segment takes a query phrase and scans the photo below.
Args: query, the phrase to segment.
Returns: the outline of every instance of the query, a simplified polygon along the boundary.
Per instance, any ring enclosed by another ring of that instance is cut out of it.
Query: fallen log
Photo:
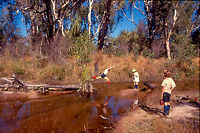
[[[37,88],[48,88],[49,91],[63,91],[74,90],[78,90],[80,87],[80,85],[52,85],[44,84],[40,84],[38,85],[27,85],[28,89]]]
[[[7,81],[7,83],[3,85],[0,85],[0,88],[3,88],[2,91],[24,91],[26,92],[30,90],[33,91],[37,91],[35,92],[44,94],[48,93],[50,91],[75,91],[79,93],[82,97],[84,97],[88,98],[94,95],[95,93],[95,91],[92,85],[89,80],[85,83],[80,85],[57,85],[39,84],[36,85],[32,84],[26,84],[19,80],[14,76],[11,78],[0,78],[2,80]]]
[[[56,85],[40,84],[36,85],[32,84],[26,84],[21,81],[14,76],[11,78],[2,78],[0,79],[7,82],[7,84],[1,85],[0,84],[0,88],[5,88],[5,90],[9,90],[7,89],[12,88],[18,89],[21,88],[25,90],[36,90],[41,89],[45,90],[43,89],[50,91],[65,91],[76,90],[80,89],[81,85]]]
[[[21,81],[15,77],[14,73],[13,76],[10,78],[0,78],[1,80],[7,82],[5,85],[5,88],[4,86],[1,86],[2,89],[4,87],[5,89],[3,90],[8,90],[10,88],[14,88],[19,89],[23,88],[23,89],[27,90],[27,88],[26,84]]]

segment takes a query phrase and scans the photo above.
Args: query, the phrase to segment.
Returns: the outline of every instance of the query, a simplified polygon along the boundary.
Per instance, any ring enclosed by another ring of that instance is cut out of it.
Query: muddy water
[[[0,96],[0,132],[7,133],[18,132],[25,133],[23,132],[30,133],[77,133],[86,132],[90,133],[103,132],[109,132],[112,130],[113,124],[117,122],[120,118],[123,113],[128,111],[136,98],[135,94],[128,95],[122,97],[121,91],[130,89],[134,86],[130,83],[117,83],[109,85],[105,84],[95,84],[94,87],[98,89],[98,94],[88,99],[81,98],[78,94],[62,94],[56,95],[52,94],[42,95],[36,98],[16,97],[8,97]],[[147,93],[142,92],[138,95],[137,99],[142,100]],[[142,88],[145,87],[142,85],[138,85]]]

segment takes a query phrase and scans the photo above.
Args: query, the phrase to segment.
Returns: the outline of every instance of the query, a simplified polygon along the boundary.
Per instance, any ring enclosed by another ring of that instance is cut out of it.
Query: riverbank
[[[34,91],[24,92],[15,92],[3,91],[0,99],[1,105],[0,107],[1,117],[5,119],[2,122],[9,126],[10,121],[15,124],[21,124],[19,131],[23,132],[26,131],[32,132],[36,129],[41,132],[57,132],[61,129],[65,132],[79,133],[82,132],[114,132],[119,133],[136,132],[160,132],[164,130],[163,132],[170,132],[174,129],[180,128],[182,132],[191,132],[191,130],[197,131],[196,128],[198,124],[197,118],[193,118],[194,115],[199,117],[196,107],[188,100],[182,100],[183,104],[175,101],[182,96],[187,96],[191,98],[199,96],[199,82],[190,81],[188,82],[181,82],[175,81],[177,86],[173,92],[172,99],[172,111],[167,119],[159,113],[153,112],[158,110],[162,111],[163,107],[159,105],[160,91],[160,82],[148,83],[157,87],[153,90],[149,89],[142,89],[146,87],[141,81],[138,87],[142,90],[138,92],[138,98],[134,94],[138,91],[134,91],[132,82],[128,83],[104,84],[93,84],[98,91],[98,93],[91,100],[82,98],[78,95],[70,95],[58,93],[52,94],[50,92],[46,95],[40,94]],[[134,105],[136,97],[139,99],[139,106]],[[156,110],[145,110],[145,105]],[[13,131],[19,130],[11,124]],[[186,120],[180,115],[184,113]],[[166,129],[166,125],[170,127],[170,129]],[[43,128],[51,126],[53,128]],[[21,117],[15,114],[21,114]],[[2,126],[0,130],[5,128]],[[14,116],[14,121],[11,120]],[[114,126],[116,129],[112,130]],[[75,121],[72,124],[71,121]],[[182,127],[183,124],[186,127]],[[16,119],[20,121],[15,121]],[[76,130],[73,128],[76,127]]]
[[[160,91],[157,89],[150,94],[145,98],[144,103],[141,104],[154,109],[149,111],[142,108],[141,109],[141,105],[140,101],[139,100],[139,104],[136,108],[134,105],[131,111],[125,113],[115,126],[113,133],[136,133],[134,132],[147,133],[145,132],[151,133],[160,132],[165,133],[172,132],[170,133],[184,132],[188,132],[199,133],[199,103],[198,105],[192,102],[196,96],[199,100],[199,89],[189,90],[183,91],[185,90],[175,90],[172,95],[171,98],[171,110],[169,115],[165,117],[160,113],[156,111],[161,111],[163,110],[163,106],[159,105]],[[181,95],[183,97],[187,97],[190,99],[186,100],[180,100]]]

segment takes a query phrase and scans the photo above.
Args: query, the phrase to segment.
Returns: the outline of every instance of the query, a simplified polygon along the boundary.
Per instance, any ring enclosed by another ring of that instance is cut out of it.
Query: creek
[[[113,83],[109,85],[105,84],[94,84],[94,87],[98,90],[98,94],[95,95],[88,99],[82,97],[76,93],[68,94],[51,94],[41,95],[34,99],[26,98],[15,97],[11,98],[5,98],[5,96],[0,95],[0,132],[7,133],[17,132],[38,133],[46,133],[44,132],[53,133],[80,133],[87,132],[89,133],[104,132],[106,133],[111,131],[117,121],[121,118],[124,113],[129,111],[133,104],[136,99],[139,99],[139,102],[142,102],[149,92],[138,92],[140,93],[137,97],[134,92],[130,95],[122,96],[123,90],[130,90],[134,87],[132,83]],[[139,83],[139,87],[144,88],[144,86]]]

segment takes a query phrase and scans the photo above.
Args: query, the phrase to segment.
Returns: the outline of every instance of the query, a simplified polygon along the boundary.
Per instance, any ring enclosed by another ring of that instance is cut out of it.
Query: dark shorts
[[[170,102],[170,95],[172,95],[166,92],[164,92],[163,95],[163,101],[166,102]]]
[[[134,88],[137,89],[138,89],[138,85],[135,85]]]
[[[102,79],[103,78],[107,76],[103,73],[104,74],[101,74]]]

